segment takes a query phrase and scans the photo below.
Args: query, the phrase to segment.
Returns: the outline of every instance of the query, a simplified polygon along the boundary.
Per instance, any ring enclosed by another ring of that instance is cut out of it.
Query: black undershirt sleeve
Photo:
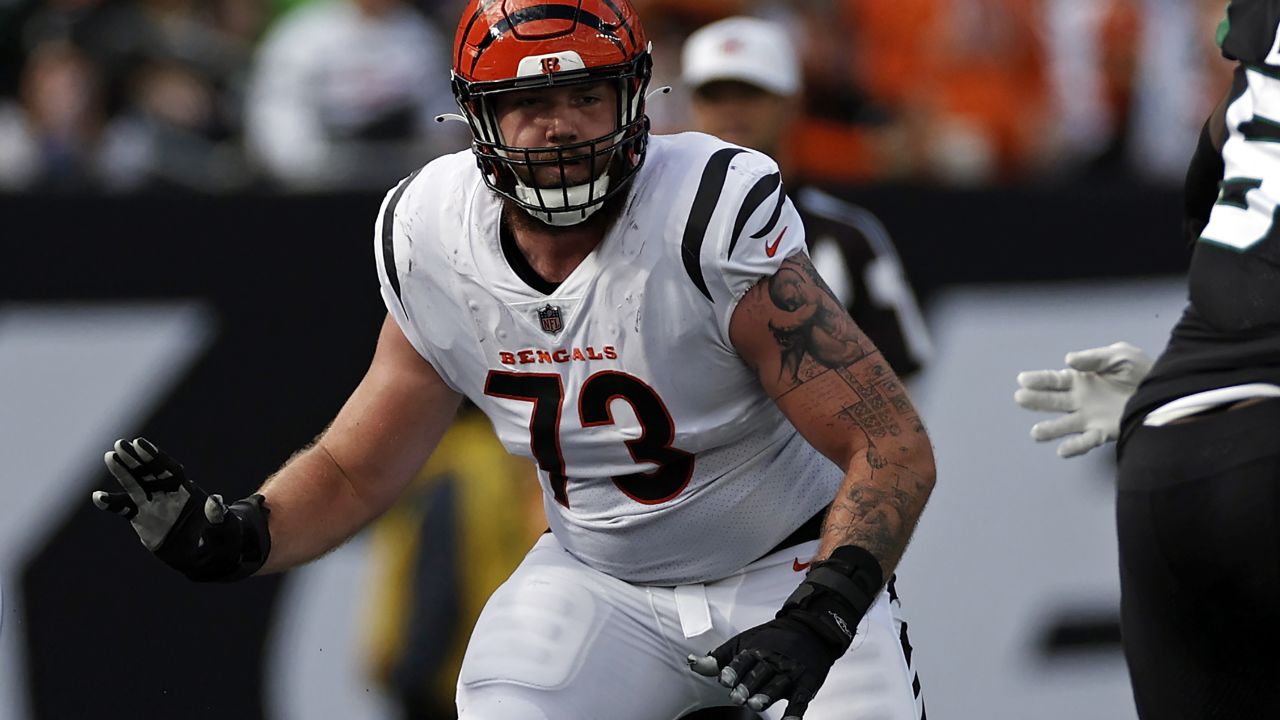
[[[1225,167],[1220,151],[1213,141],[1210,128],[1210,122],[1206,121],[1199,138],[1199,142],[1188,169],[1184,192],[1184,234],[1189,244],[1194,244],[1203,231],[1217,198]]]

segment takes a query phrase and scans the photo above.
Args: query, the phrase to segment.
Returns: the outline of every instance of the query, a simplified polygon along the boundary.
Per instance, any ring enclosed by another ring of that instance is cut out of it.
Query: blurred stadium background
[[[399,669],[389,670],[378,637],[397,636],[383,576],[368,561],[378,540],[369,533],[300,572],[228,586],[196,587],[160,567],[117,520],[92,510],[88,494],[108,481],[99,459],[115,438],[146,434],[185,462],[197,482],[232,498],[246,494],[323,427],[364,372],[382,314],[371,252],[372,222],[384,190],[435,154],[465,147],[464,127],[430,122],[453,107],[446,75],[459,0],[0,0],[0,498],[0,719],[401,717],[403,685],[438,686],[458,638],[440,637],[429,647],[397,648]],[[1134,717],[1119,647],[1110,457],[1105,451],[1067,463],[1026,436],[1033,419],[1011,403],[1017,370],[1059,366],[1064,351],[1126,339],[1156,351],[1181,309],[1189,245],[1181,230],[1180,182],[1201,124],[1231,79],[1212,41],[1225,0],[636,0],[657,53],[656,82],[678,90],[650,104],[657,132],[678,131],[689,124],[688,96],[679,89],[679,47],[691,29],[728,14],[753,14],[785,22],[802,52],[808,93],[784,153],[789,169],[878,214],[893,237],[933,337],[932,355],[912,388],[938,447],[939,486],[899,574],[931,718],[1000,720]],[[433,524],[444,558],[427,594],[459,615],[465,592],[448,556],[460,533],[443,521]],[[497,492],[494,512],[519,518],[528,494]],[[516,547],[533,536],[512,522],[505,525]]]

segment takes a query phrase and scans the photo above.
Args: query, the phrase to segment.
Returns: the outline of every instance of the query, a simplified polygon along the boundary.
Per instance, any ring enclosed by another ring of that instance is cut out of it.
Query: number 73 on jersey
[[[605,370],[593,374],[585,380],[578,395],[578,415],[582,429],[615,424],[610,404],[617,399],[625,401],[633,408],[642,429],[638,438],[623,441],[634,462],[656,464],[653,471],[611,477],[613,483],[628,497],[642,504],[655,505],[673,500],[687,485],[694,469],[694,455],[671,446],[676,434],[674,421],[662,400],[650,386],[638,378],[616,370]],[[560,441],[565,395],[562,376],[554,373],[519,373],[491,370],[485,381],[485,395],[531,403],[530,440],[532,453],[540,468],[549,474],[555,500],[565,507],[570,507],[565,461]]]

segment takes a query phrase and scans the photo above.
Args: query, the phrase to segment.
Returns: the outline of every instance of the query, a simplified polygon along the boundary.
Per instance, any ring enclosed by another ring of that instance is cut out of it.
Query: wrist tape
[[[836,549],[828,559],[814,564],[800,585],[785,602],[777,617],[787,616],[802,622],[814,630],[843,653],[852,641],[857,625],[878,596],[883,584],[883,571],[879,563],[871,553],[857,546],[845,545]]]
[[[215,525],[203,520],[203,507],[193,507],[191,513],[200,513],[200,523],[189,525],[191,534],[185,542],[167,542],[155,551],[157,556],[192,580],[199,582],[227,582],[248,578],[264,565],[271,548],[271,543],[267,520],[270,510],[264,505],[264,497],[258,493],[228,505],[224,521]]]
[[[229,514],[234,514],[241,522],[241,542],[237,564],[230,574],[212,580],[231,581],[243,579],[253,575],[265,564],[271,548],[271,541],[268,525],[269,508],[265,506],[265,497],[256,493],[229,506]]]

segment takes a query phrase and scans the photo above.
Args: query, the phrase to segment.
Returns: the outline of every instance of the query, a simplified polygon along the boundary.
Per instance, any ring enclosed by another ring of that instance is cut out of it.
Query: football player
[[[1016,400],[1026,408],[1069,413],[1034,426],[1036,440],[1064,439],[1058,454],[1071,457],[1118,438],[1119,465],[1117,511],[1120,568],[1122,636],[1139,716],[1160,719],[1280,717],[1280,659],[1274,651],[1280,640],[1280,450],[1276,435],[1280,420],[1280,232],[1275,225],[1280,201],[1280,0],[1232,0],[1217,35],[1224,56],[1237,62],[1232,90],[1207,121],[1186,178],[1187,227],[1196,243],[1189,273],[1189,303],[1163,354],[1153,364],[1139,349],[1124,343],[1069,354],[1065,370],[1020,373]]]
[[[126,492],[95,495],[98,506],[127,515],[148,549],[194,580],[232,580],[306,563],[342,542],[392,504],[430,454],[464,395],[488,415],[506,449],[536,460],[550,528],[482,611],[458,679],[457,708],[465,719],[654,720],[716,705],[743,704],[772,718],[920,717],[906,646],[898,637],[886,587],[933,486],[935,471],[928,436],[901,383],[883,357],[833,298],[805,253],[804,228],[770,158],[704,135],[650,136],[645,110],[651,55],[639,18],[626,0],[472,0],[460,18],[453,60],[453,89],[473,135],[473,150],[433,160],[389,192],[374,227],[377,268],[388,313],[370,369],[327,430],[248,498],[228,505],[191,482],[179,464],[144,439],[118,442],[105,461]]]

